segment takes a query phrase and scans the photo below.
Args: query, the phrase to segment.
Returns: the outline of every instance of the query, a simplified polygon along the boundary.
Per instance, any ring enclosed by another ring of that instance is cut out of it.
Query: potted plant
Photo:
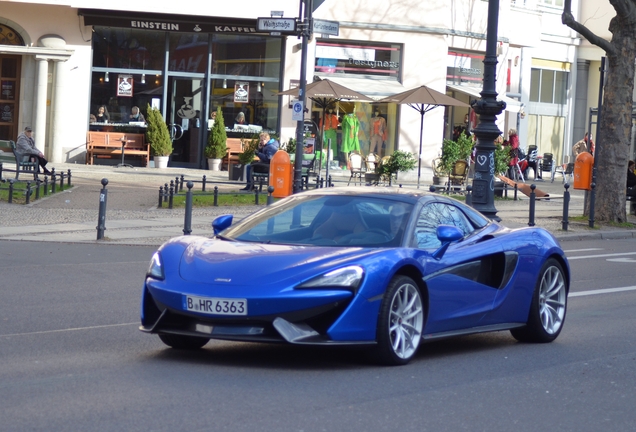
[[[388,178],[389,185],[391,185],[393,176],[397,176],[397,172],[403,172],[413,170],[417,165],[417,161],[412,153],[399,150],[395,150],[387,160],[383,160],[378,166],[378,174],[384,178]]]
[[[471,137],[462,132],[456,141],[448,139],[443,139],[442,150],[442,154],[438,160],[434,163],[433,169],[434,179],[433,177],[434,184],[442,185],[446,183],[451,172],[453,172],[456,162],[461,161],[468,161],[473,149],[474,143]]]
[[[163,168],[167,167],[169,157],[173,150],[173,145],[168,128],[159,110],[148,105],[146,119],[148,125],[146,132],[146,140],[150,145],[153,153],[155,166],[157,168]]]
[[[207,159],[208,157],[208,168],[214,171],[218,171],[223,157],[227,154],[227,149],[226,145],[227,141],[227,135],[225,129],[225,124],[220,106],[217,110],[216,119],[209,135],[207,144],[204,152]]]
[[[510,159],[511,159],[510,155],[509,148],[503,146],[503,137],[499,137],[495,142],[495,150],[494,154],[495,160],[495,176],[505,174],[509,167]],[[504,182],[497,178],[495,178],[495,196],[503,196],[503,186]]]
[[[241,140],[242,148],[242,152],[238,154],[238,159],[239,163],[232,166],[230,174],[230,180],[246,180],[246,167],[253,161],[259,142],[259,134],[254,134],[251,139],[243,138]]]

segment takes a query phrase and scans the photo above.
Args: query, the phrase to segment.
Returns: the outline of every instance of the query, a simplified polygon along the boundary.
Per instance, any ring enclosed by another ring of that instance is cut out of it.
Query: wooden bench
[[[86,163],[93,166],[94,158],[121,158],[122,154],[122,138],[126,143],[124,150],[124,157],[135,156],[141,157],[143,166],[148,167],[150,158],[150,145],[145,142],[145,134],[140,134],[109,132],[87,132],[86,155]]]
[[[239,158],[239,154],[243,152],[243,144],[242,139],[238,138],[228,138],[226,142],[227,153],[222,161],[222,165],[221,169],[225,168],[229,169],[230,164],[236,163],[240,163]]]
[[[28,172],[33,174],[34,180],[37,179],[39,164],[37,158],[27,154],[25,155],[18,153],[15,142],[11,140],[0,140],[0,150],[3,150],[0,154],[0,162],[8,162],[15,163],[15,179],[18,179],[20,172]]]

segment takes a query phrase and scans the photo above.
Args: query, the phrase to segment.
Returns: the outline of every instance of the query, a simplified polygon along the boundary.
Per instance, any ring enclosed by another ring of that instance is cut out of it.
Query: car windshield
[[[367,196],[311,196],[293,197],[243,220],[223,232],[223,237],[248,242],[259,242],[273,244],[286,244],[357,247],[393,247],[401,245],[407,223],[413,207],[411,204],[395,200],[380,198],[371,198]]]

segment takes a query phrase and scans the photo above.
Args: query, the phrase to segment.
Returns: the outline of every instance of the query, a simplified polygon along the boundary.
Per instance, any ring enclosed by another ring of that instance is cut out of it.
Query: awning
[[[474,87],[455,85],[446,85],[449,90],[457,91],[478,99],[481,98],[480,91],[481,93],[481,89]],[[506,111],[510,112],[517,113],[521,111],[522,106],[521,102],[511,98],[504,95],[498,95],[496,100],[500,100],[506,102]]]
[[[322,78],[328,79],[336,83],[356,91],[372,99],[377,100],[396,94],[403,92],[407,89],[400,83],[396,81],[378,80],[372,79],[350,78],[339,77],[332,75],[321,77]]]

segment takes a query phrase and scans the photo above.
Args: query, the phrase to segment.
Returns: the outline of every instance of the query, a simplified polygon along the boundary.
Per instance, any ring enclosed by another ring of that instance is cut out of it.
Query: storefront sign
[[[120,97],[133,97],[133,79],[132,75],[118,75],[117,96]]]
[[[389,68],[396,69],[400,66],[398,62],[388,61],[362,60],[356,60],[352,58],[349,58],[349,65],[364,66],[368,66],[372,68]]]
[[[234,103],[249,103],[249,83],[240,82],[235,84],[234,97]]]
[[[14,100],[15,98],[15,82],[13,81],[2,81],[1,84],[1,94],[0,99],[10,100]]]
[[[366,75],[389,77],[396,77],[400,75],[401,61],[401,46],[397,44],[389,44],[377,42],[372,43],[341,41],[319,40],[316,46],[316,62],[315,67],[316,71],[325,74]]]
[[[484,55],[466,51],[456,50],[448,52],[447,63],[447,84],[481,84],[483,79],[484,65],[483,63]]]

